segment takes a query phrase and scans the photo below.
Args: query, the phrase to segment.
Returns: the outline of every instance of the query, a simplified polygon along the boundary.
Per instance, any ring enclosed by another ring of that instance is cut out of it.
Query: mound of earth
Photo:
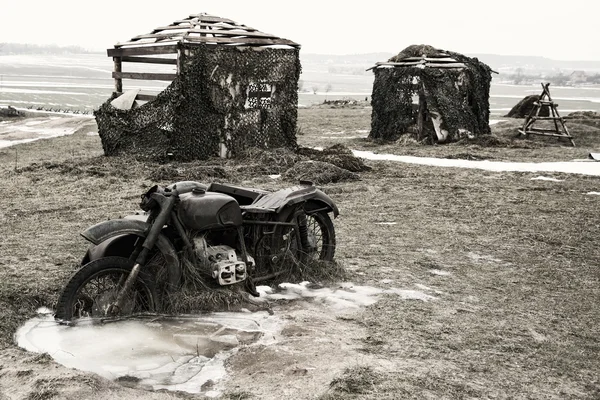
[[[6,106],[8,107],[0,107],[0,118],[3,117],[18,117],[20,116],[20,112],[18,110],[11,106]]]
[[[600,119],[600,113],[593,111],[576,111],[571,113],[567,116],[567,117],[571,119]]]
[[[535,103],[540,100],[540,95],[529,95],[524,98],[515,105],[504,117],[519,118],[524,118],[528,116],[533,108]],[[548,105],[543,105],[540,110],[539,116],[546,117],[550,115],[550,111]]]
[[[330,100],[326,100],[321,104],[316,107],[323,108],[335,108],[333,109],[342,108],[362,108],[367,107],[371,105],[369,101],[367,96],[364,100],[346,99]]]
[[[160,166],[149,175],[149,179],[156,182],[174,182],[188,180],[203,182],[214,178],[225,180],[234,179],[223,167],[206,165],[195,165],[191,164],[187,165],[181,165],[167,164]]]
[[[340,168],[353,172],[361,172],[370,170],[371,168],[364,163],[362,159],[353,155],[352,151],[342,144],[336,144],[321,150],[304,147],[298,149],[298,153],[314,161],[320,161],[332,164]]]
[[[311,161],[302,161],[297,163],[283,174],[282,177],[287,180],[294,181],[307,180],[319,185],[344,181],[358,180],[359,176],[355,173],[327,162],[309,160]]]

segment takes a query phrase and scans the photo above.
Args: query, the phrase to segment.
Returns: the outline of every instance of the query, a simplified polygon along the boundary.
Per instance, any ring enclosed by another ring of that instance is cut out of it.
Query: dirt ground
[[[356,284],[419,290],[435,296],[433,301],[405,300],[388,294],[372,305],[340,314],[327,312],[308,301],[275,303],[272,310],[288,322],[273,346],[244,346],[227,362],[228,378],[223,399],[600,399],[600,324],[599,213],[600,196],[587,194],[600,191],[600,178],[581,175],[542,174],[560,181],[531,180],[540,173],[499,172],[433,167],[387,162],[367,162],[373,170],[360,173],[361,180],[324,185],[322,189],[335,200],[342,214],[335,221],[338,244],[336,258],[348,270],[348,280]],[[0,399],[23,399],[202,398],[193,394],[145,391],[56,364],[49,356],[24,352],[13,343],[14,331],[41,306],[51,307],[87,246],[77,233],[93,223],[134,212],[139,194],[155,182],[150,178],[159,166],[104,157],[92,125],[72,135],[0,149],[0,169],[4,187],[0,210]],[[509,120],[494,126],[495,142],[424,146],[409,141],[377,145],[365,140],[370,124],[370,109],[334,109],[316,108],[299,110],[300,145],[323,146],[341,142],[351,148],[398,154],[517,161],[579,160],[600,149],[598,128],[573,121],[568,125],[579,147],[573,148],[545,138],[513,139],[520,120]],[[231,181],[271,189],[293,184],[261,175],[245,175],[239,172],[227,176]],[[206,181],[224,179],[207,175]]]

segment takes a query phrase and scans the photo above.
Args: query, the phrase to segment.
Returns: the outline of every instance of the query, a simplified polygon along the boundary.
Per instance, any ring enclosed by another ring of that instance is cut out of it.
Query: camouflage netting
[[[116,109],[109,103],[114,99],[115,94],[95,112],[102,144],[106,155],[128,154],[136,157],[157,160],[171,159],[182,160],[206,159],[218,155],[232,157],[240,156],[246,148],[296,148],[297,96],[297,85],[301,69],[298,49],[253,48],[204,45],[182,45],[184,56],[179,76],[154,100],[131,110]]]
[[[455,141],[467,136],[477,136],[491,133],[489,125],[489,94],[491,78],[491,69],[476,58],[470,58],[458,53],[443,51],[458,62],[467,65],[464,69],[404,66],[374,68],[375,78],[372,97],[372,118],[370,139],[396,140],[402,135],[409,134],[417,123],[419,110],[413,104],[413,99],[422,95],[426,104],[424,129],[430,141],[438,141],[430,115],[438,113],[441,118],[441,129],[448,131],[447,141]],[[430,46],[421,46],[410,46],[388,61],[397,62],[407,57],[433,56],[441,51]]]

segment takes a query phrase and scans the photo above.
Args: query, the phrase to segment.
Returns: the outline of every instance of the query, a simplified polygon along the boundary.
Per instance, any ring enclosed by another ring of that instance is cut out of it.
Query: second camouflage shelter
[[[447,142],[466,137],[473,137],[491,133],[489,125],[489,94],[492,69],[477,59],[425,45],[414,45],[408,47],[386,62],[379,62],[372,68],[375,75],[372,97],[371,139],[395,140],[406,134],[413,135],[419,140],[426,140],[430,142]]]
[[[299,58],[300,44],[237,23],[229,19],[203,14],[194,14],[189,17],[155,29],[151,33],[135,37],[108,50],[108,56],[114,59],[115,93],[95,113],[105,155],[125,154],[143,158],[188,160],[203,159],[213,156],[231,157],[242,154],[245,149],[252,147],[265,148],[296,148],[297,88],[301,68]],[[167,88],[156,95],[147,91],[156,85],[147,81],[171,81]],[[169,73],[156,72],[161,65],[175,70]],[[135,72],[135,66],[145,66],[146,72]],[[124,83],[128,84],[130,91],[123,90]],[[125,65],[129,66],[130,72],[123,71]]]

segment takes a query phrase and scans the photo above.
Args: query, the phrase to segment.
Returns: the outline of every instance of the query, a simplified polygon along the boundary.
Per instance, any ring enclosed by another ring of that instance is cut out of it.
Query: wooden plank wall
[[[176,45],[164,45],[162,46],[127,48],[116,48],[107,50],[108,56],[113,58],[114,67],[112,75],[114,81],[115,93],[120,94],[124,93],[123,83],[123,79],[149,80],[168,81],[173,81],[178,74],[173,73],[127,72],[122,70],[127,63],[165,65],[174,65],[178,66],[178,61],[179,53]],[[148,101],[153,100],[156,96],[148,94],[141,93],[136,96],[136,100]],[[164,55],[173,54],[178,58],[167,58],[157,57],[157,55]]]

